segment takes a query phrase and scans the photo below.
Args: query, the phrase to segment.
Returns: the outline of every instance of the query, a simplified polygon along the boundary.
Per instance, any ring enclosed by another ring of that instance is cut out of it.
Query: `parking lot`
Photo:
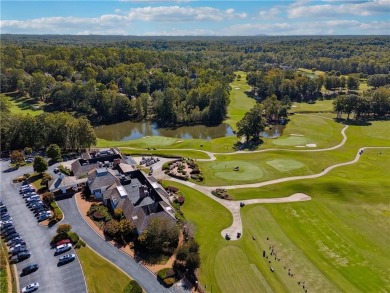
[[[24,168],[8,173],[1,172],[0,189],[1,193],[1,199],[6,206],[10,215],[13,219],[13,223],[17,231],[23,238],[27,245],[27,247],[31,253],[31,257],[17,264],[18,274],[20,274],[21,270],[28,265],[33,264],[38,264],[40,269],[26,276],[19,277],[20,289],[34,282],[38,282],[40,286],[38,292],[57,293],[63,292],[82,293],[87,292],[84,278],[78,258],[67,264],[61,266],[57,266],[59,257],[62,255],[54,256],[55,249],[51,248],[49,244],[51,239],[56,232],[56,226],[49,228],[39,226],[36,219],[31,211],[27,208],[24,200],[19,193],[19,188],[22,184],[13,184],[11,179],[25,173],[32,171],[31,167]],[[8,162],[1,162],[1,171],[8,168]],[[64,254],[74,253],[73,249]]]

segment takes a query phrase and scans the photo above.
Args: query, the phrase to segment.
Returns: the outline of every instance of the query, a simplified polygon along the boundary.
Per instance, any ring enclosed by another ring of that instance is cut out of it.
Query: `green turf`
[[[140,150],[136,149],[136,150],[123,147],[121,149],[124,154],[131,155],[155,155],[165,157],[189,157],[195,159],[207,159],[210,157],[205,153],[194,150],[187,150],[189,151],[183,150]]]
[[[229,124],[233,129],[236,129],[236,123],[243,118],[246,112],[247,112],[256,104],[255,100],[247,96],[245,92],[250,90],[251,88],[246,81],[246,73],[242,71],[238,71],[234,74],[242,77],[239,79],[235,79],[230,85],[231,89],[230,96],[230,103],[228,107],[228,119],[225,120],[225,123]]]
[[[112,292],[116,292],[120,293],[127,285],[131,279],[127,275],[112,264],[94,252],[94,251],[87,247],[82,247],[76,251],[81,263],[83,271],[85,275],[88,289],[88,292],[101,293]]]
[[[11,113],[16,114],[28,114],[32,116],[36,116],[45,112],[41,109],[42,105],[37,103],[35,103],[33,99],[25,96],[21,96],[13,94],[14,97],[7,95],[6,96],[11,103],[11,107],[10,109]],[[34,107],[40,107],[36,109]]]
[[[275,159],[276,160],[271,160],[266,162],[266,163],[279,171],[284,172],[286,172],[304,167],[305,165],[299,161],[288,159],[287,160]]]
[[[229,191],[237,200],[260,197],[288,196],[296,192],[305,192],[312,197],[312,201],[286,204],[248,205],[241,210],[244,229],[242,237],[239,241],[230,242],[223,240],[219,233],[231,220],[231,216],[225,209],[197,191],[173,182],[168,183],[180,188],[187,198],[182,208],[185,217],[196,225],[195,238],[200,242],[202,264],[200,274],[200,282],[213,285],[213,292],[265,292],[270,289],[275,292],[301,292],[303,288],[298,286],[298,281],[305,281],[306,287],[311,292],[385,292],[390,290],[390,269],[388,265],[388,244],[390,240],[390,211],[388,203],[390,199],[390,183],[388,179],[388,166],[390,162],[390,150],[366,150],[357,164],[337,168],[326,175],[317,179],[296,181],[267,186],[262,188]],[[271,264],[261,256],[263,249],[269,253],[269,246],[273,246],[280,261],[271,260]],[[289,278],[286,266],[295,276]],[[275,269],[274,274],[270,270],[270,265]]]
[[[291,110],[292,112],[301,113],[327,112],[333,112],[334,110],[333,104],[333,100],[323,100],[321,101],[319,100],[312,104],[308,103],[296,103],[298,102],[293,103]]]
[[[294,136],[288,136],[290,137],[279,138],[274,140],[272,143],[279,146],[304,146],[308,143],[310,142],[308,138],[304,137]]]
[[[247,162],[239,161],[233,161],[221,162],[215,161],[217,162],[212,162],[210,166],[215,175],[220,178],[231,180],[239,180],[243,181],[260,179],[263,175],[263,171],[258,165]],[[239,171],[234,171],[234,167],[239,167]]]

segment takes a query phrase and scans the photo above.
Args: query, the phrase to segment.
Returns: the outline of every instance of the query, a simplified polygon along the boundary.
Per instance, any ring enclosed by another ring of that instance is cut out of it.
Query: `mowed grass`
[[[100,293],[113,292],[121,293],[127,285],[131,279],[124,273],[112,264],[93,251],[93,250],[87,247],[82,247],[76,251],[81,263],[83,271],[84,272],[88,288],[88,292]]]
[[[291,109],[292,112],[300,113],[304,113],[325,112],[332,112],[334,111],[333,100],[318,100],[314,102],[316,103],[302,103],[294,102]]]
[[[242,71],[238,71],[234,73],[236,76],[240,75],[241,77],[240,79],[236,78],[230,85],[231,89],[230,96],[230,103],[228,107],[228,117],[224,122],[228,124],[236,131],[236,123],[241,120],[246,113],[256,104],[256,101],[252,98],[249,97],[244,93],[252,88],[246,83],[246,78],[247,74]]]
[[[220,235],[220,231],[228,226],[231,221],[231,216],[226,209],[199,192],[188,187],[172,182],[168,184],[179,187],[186,197],[185,204],[181,207],[186,219],[195,225],[195,237],[201,246],[201,261],[200,280],[202,284],[212,285],[214,292],[303,292],[302,283],[298,286],[298,281],[305,281],[305,288],[312,292],[386,292],[390,290],[390,272],[388,252],[388,244],[390,240],[390,183],[388,179],[388,166],[390,162],[390,150],[365,150],[359,163],[334,169],[328,174],[316,179],[295,181],[253,189],[247,189],[248,196],[240,197],[236,195],[237,200],[246,198],[288,196],[296,192],[304,192],[313,197],[311,201],[283,204],[248,205],[241,209],[244,230],[240,241],[226,241]],[[277,255],[277,260],[269,253],[272,246]],[[263,250],[267,252],[268,260],[262,257]],[[235,189],[228,192],[235,195]],[[288,276],[288,268],[293,276]],[[272,273],[270,267],[274,269]]]
[[[24,115],[28,114],[32,116],[36,116],[45,112],[41,109],[34,109],[34,106],[38,107],[42,106],[41,105],[34,102],[33,99],[23,96],[20,97],[16,95],[15,97],[10,97],[9,95],[5,95],[8,100],[10,101],[11,105],[10,111],[14,114],[24,114]]]

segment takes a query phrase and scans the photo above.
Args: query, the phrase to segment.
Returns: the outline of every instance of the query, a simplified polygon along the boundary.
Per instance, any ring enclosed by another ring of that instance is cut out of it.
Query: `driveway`
[[[132,258],[107,242],[98,235],[84,220],[79,211],[74,198],[57,201],[57,203],[65,214],[65,218],[64,222],[72,225],[72,230],[79,234],[87,244],[99,254],[109,260],[133,278],[144,288],[146,292],[154,293],[163,292],[171,292],[165,288],[158,282],[157,277],[140,264],[139,264]]]
[[[39,226],[36,219],[31,211],[27,208],[23,199],[19,194],[19,188],[21,184],[13,184],[11,179],[23,174],[32,172],[32,167],[23,167],[15,171],[8,173],[3,173],[2,171],[8,168],[8,162],[1,162],[1,172],[0,186],[1,198],[6,205],[12,218],[17,231],[24,239],[31,254],[30,258],[21,262],[16,265],[19,275],[23,267],[36,262],[39,266],[39,270],[27,276],[19,277],[20,289],[33,282],[40,283],[39,292],[54,293],[66,293],[82,293],[87,292],[82,270],[78,259],[70,263],[60,267],[57,266],[59,256],[54,256],[54,251],[49,244],[52,237],[55,233],[55,226],[50,229]],[[69,253],[73,253],[72,249]]]

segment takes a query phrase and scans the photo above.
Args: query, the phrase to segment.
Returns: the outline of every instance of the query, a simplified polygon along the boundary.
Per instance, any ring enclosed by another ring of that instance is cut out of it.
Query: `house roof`
[[[49,182],[49,190],[54,191],[52,190],[59,189],[69,188],[73,187],[78,184],[77,178],[74,176],[67,176],[63,177],[59,177]]]
[[[90,171],[98,167],[98,164],[96,163],[91,164],[81,165],[80,160],[75,160],[71,165],[71,169],[73,173],[73,175],[77,177],[78,178],[85,175]]]
[[[133,166],[125,163],[121,163],[120,162],[119,167],[124,174],[129,173],[135,170],[136,170]]]
[[[115,183],[120,184],[119,180],[116,176],[115,171],[105,168],[96,169],[95,167],[95,169],[88,172],[88,184],[90,189],[93,190],[100,189],[100,188],[109,186],[114,184]]]

